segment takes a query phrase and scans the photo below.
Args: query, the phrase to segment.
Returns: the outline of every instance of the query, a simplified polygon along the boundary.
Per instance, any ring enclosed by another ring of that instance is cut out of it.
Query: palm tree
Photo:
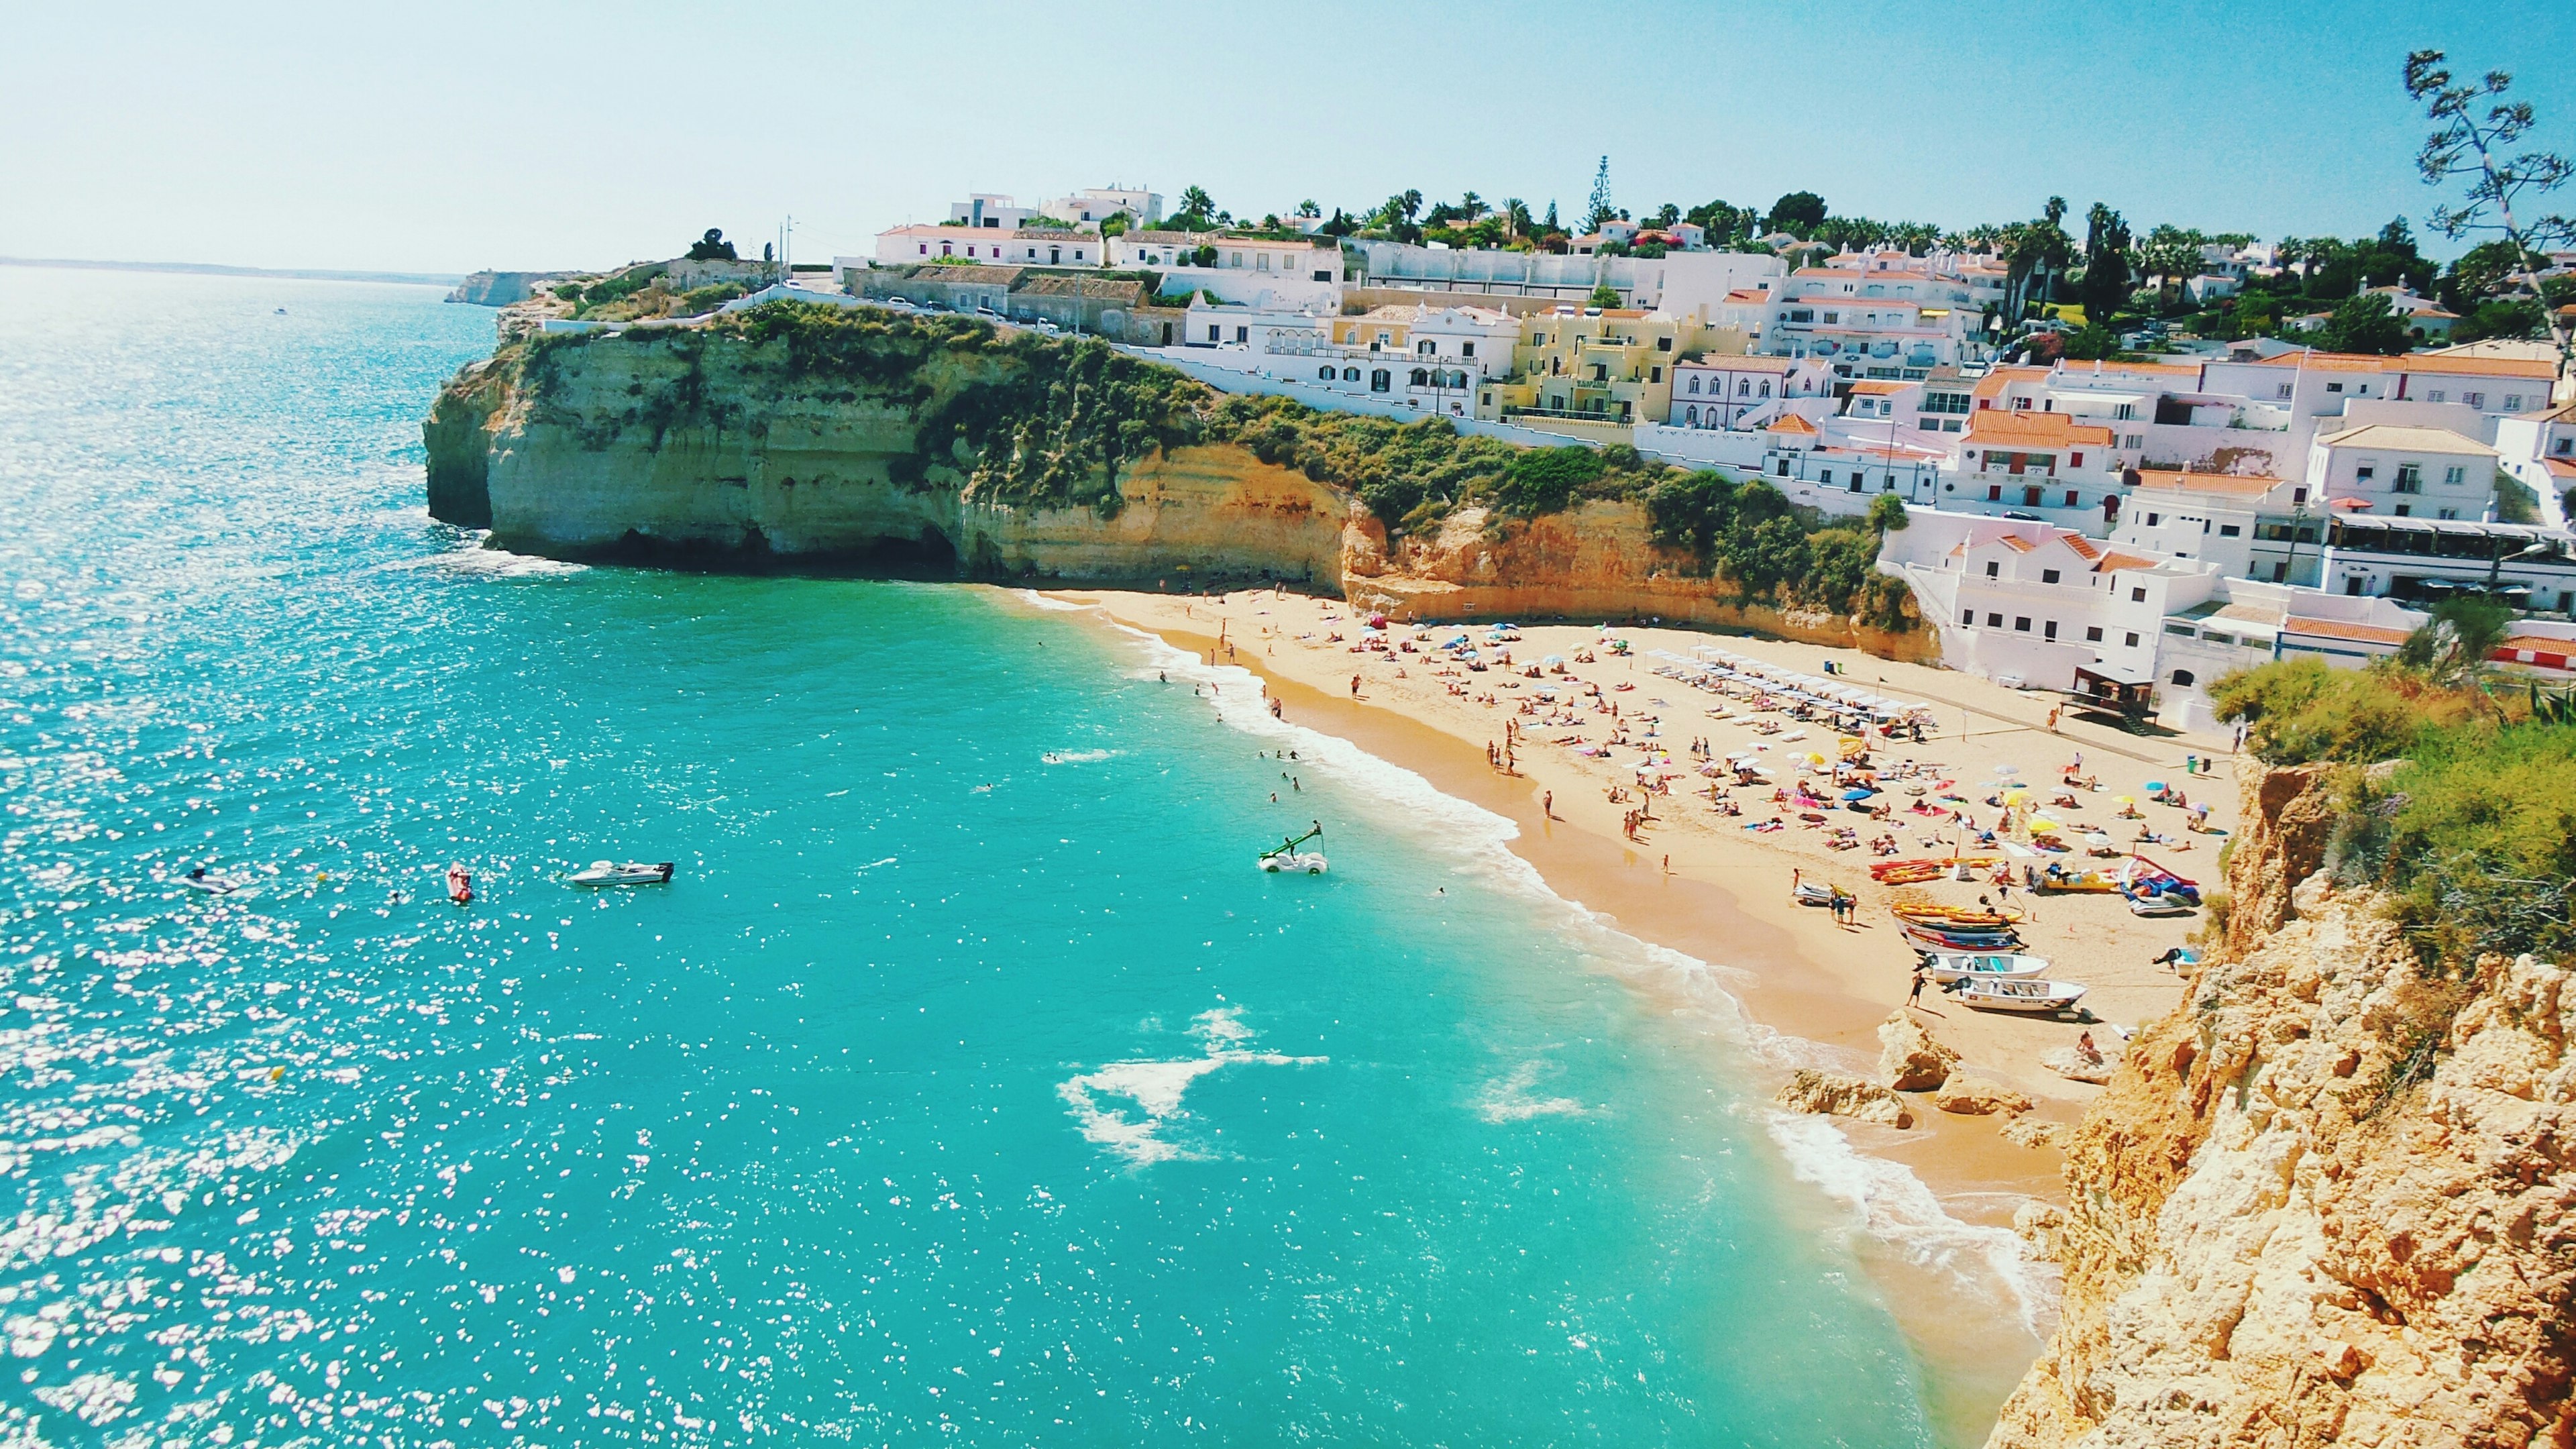
[[[1477,219],[1487,208],[1479,195],[1473,189],[1463,193],[1459,205],[1459,210],[1463,219],[1471,222]]]

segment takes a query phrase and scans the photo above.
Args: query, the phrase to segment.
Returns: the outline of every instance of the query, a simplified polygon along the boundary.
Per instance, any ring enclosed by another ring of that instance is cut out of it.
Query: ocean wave
[[[1094,605],[1082,604],[1050,598],[1033,589],[1019,589],[1010,591],[1017,597],[1034,607],[1048,612],[1078,612],[1098,607]]]
[[[1546,1061],[1525,1062],[1508,1074],[1487,1083],[1478,1096],[1475,1111],[1487,1123],[1498,1124],[1544,1116],[1584,1116],[1592,1110],[1573,1098],[1539,1096],[1533,1091],[1542,1079],[1559,1074],[1561,1067]]]
[[[1202,1041],[1200,1057],[1114,1062],[1059,1083],[1058,1096],[1068,1104],[1083,1138],[1141,1166],[1176,1159],[1201,1159],[1207,1154],[1164,1137],[1164,1129],[1187,1117],[1182,1102],[1192,1082],[1210,1073],[1236,1065],[1318,1065],[1329,1059],[1319,1056],[1292,1056],[1248,1049],[1253,1034],[1241,1021],[1241,1007],[1226,1006],[1198,1014],[1190,1032]]]
[[[1551,911],[1563,940],[1578,955],[1630,980],[1650,978],[1694,1004],[1702,1027],[1773,1071],[1807,1066],[1848,1069],[1848,1053],[1755,1022],[1735,990],[1749,973],[1641,940],[1553,887],[1509,845],[1521,834],[1514,821],[1442,792],[1417,773],[1379,758],[1344,739],[1269,716],[1261,677],[1240,665],[1213,665],[1141,628],[1113,626],[1141,643],[1147,662],[1130,677],[1165,675],[1212,688],[1209,698],[1223,724],[1292,747],[1321,774],[1337,775],[1426,830],[1429,845],[1452,858],[1460,873],[1533,900]],[[1921,1267],[1947,1273],[1970,1298],[1983,1298],[2033,1326],[2054,1306],[2053,1274],[2027,1258],[2017,1235],[2007,1228],[1974,1226],[1953,1216],[1907,1165],[1863,1154],[1825,1118],[1775,1113],[1763,1106],[1772,1139],[1796,1176],[1849,1209],[1849,1223]],[[1492,1122],[1509,1120],[1533,1099],[1514,1096],[1511,1076],[1477,1098],[1477,1113]]]
[[[1966,1224],[1950,1214],[1937,1197],[1907,1166],[1860,1152],[1828,1117],[1764,1109],[1765,1126],[1797,1178],[1845,1205],[1869,1236],[1900,1251],[1916,1267],[1946,1276],[1963,1293],[1987,1299],[1996,1309],[2008,1309],[2035,1338],[2055,1298],[2053,1269],[2028,1257],[2020,1237],[2008,1227]]]
[[[588,571],[588,565],[513,552],[488,546],[479,534],[450,550],[389,565],[391,569],[432,569],[499,579],[543,578],[573,575]]]

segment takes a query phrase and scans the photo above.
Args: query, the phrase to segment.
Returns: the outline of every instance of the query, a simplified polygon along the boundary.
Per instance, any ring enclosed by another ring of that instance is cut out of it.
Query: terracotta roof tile
[[[1790,434],[1815,434],[1819,431],[1814,425],[1798,414],[1791,413],[1774,420],[1765,430]]]
[[[2152,569],[2157,565],[2155,560],[2114,551],[2104,553],[2094,565],[2094,571],[2098,573],[2110,573],[2125,569]]]
[[[2284,480],[2266,475],[2240,475],[2160,470],[2140,470],[2140,488],[2194,491],[2250,498],[2262,496],[2281,485]]]
[[[2359,642],[2395,645],[2403,643],[2409,631],[2337,620],[2329,620],[2292,616],[2284,621],[2283,632]]]
[[[2113,435],[2110,428],[2079,424],[2068,414],[2046,411],[1985,409],[1971,414],[1966,438],[1973,443],[2065,447],[2091,445],[2110,447]]]

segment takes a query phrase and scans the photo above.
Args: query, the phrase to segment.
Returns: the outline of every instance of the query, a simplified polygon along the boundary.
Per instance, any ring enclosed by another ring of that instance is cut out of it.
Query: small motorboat
[[[1801,882],[1793,889],[1793,897],[1798,904],[1805,906],[1824,907],[1833,905],[1844,894],[1831,887],[1811,882]]]
[[[1944,985],[1958,981],[2008,980],[2042,976],[2051,964],[2046,958],[2012,953],[1960,953],[1927,951],[1920,953],[1935,982]]]
[[[228,894],[249,883],[249,877],[210,872],[204,867],[195,867],[180,878],[180,883],[189,888],[213,895]]]
[[[616,863],[606,860],[598,860],[569,877],[570,882],[578,886],[601,887],[667,883],[672,879],[676,865],[671,862],[650,863],[634,862]]]
[[[1972,1009],[2037,1014],[2055,1014],[2072,1008],[2088,989],[2080,984],[2045,980],[2033,977],[1980,977],[1960,980],[1952,994]]]
[[[2194,903],[2184,898],[2179,893],[2153,892],[2132,894],[2127,897],[2129,910],[2135,915],[2143,917],[2162,917],[2190,915],[2195,908]]]

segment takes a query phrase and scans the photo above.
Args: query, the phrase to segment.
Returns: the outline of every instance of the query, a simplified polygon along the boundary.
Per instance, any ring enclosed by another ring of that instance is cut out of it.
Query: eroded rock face
[[[2065,1284],[2060,1327],[2003,1412],[1990,1449],[2339,1443],[2404,1446],[2569,1444],[2576,1436],[2569,1400],[2576,1229],[2566,1168],[2576,1133],[2576,995],[2564,966],[2489,957],[2466,982],[2429,975],[2369,898],[2335,894],[2315,868],[2330,811],[2320,774],[2277,770],[2245,783],[2248,832],[2229,865],[2235,905],[2226,944],[2200,969],[2181,1008],[2143,1031],[2069,1147],[2067,1219],[2054,1229]]]
[[[1907,1011],[1900,1009],[1877,1028],[1883,1051],[1879,1063],[1879,1079],[1895,1091],[1925,1091],[1940,1088],[1961,1059],[1958,1052],[1933,1038]]]
[[[2072,1044],[2051,1049],[2042,1055],[2041,1064],[2054,1073],[2072,1080],[2095,1084],[2108,1084],[2117,1070],[2118,1060],[2109,1054],[2098,1052],[2088,1055]]]
[[[1842,1116],[1904,1129],[1913,1125],[1910,1110],[1889,1089],[1852,1074],[1800,1068],[1774,1097],[1778,1104],[1796,1111]]]

